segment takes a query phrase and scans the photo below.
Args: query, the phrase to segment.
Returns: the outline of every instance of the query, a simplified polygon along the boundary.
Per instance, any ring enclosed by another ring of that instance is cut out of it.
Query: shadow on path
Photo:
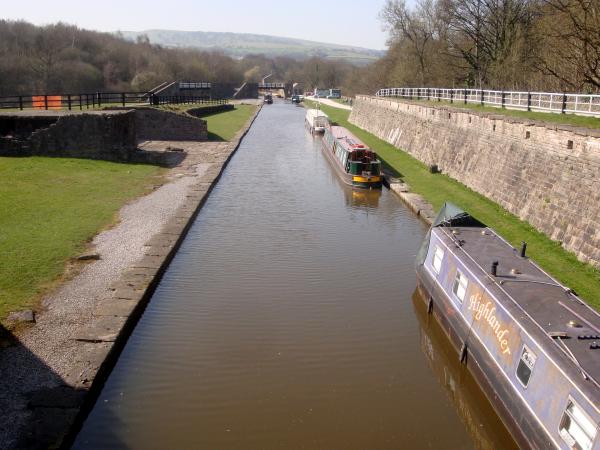
[[[18,340],[16,336],[0,324],[0,449],[36,449],[59,448],[63,445],[63,441],[75,423],[81,408],[85,408],[85,398],[88,393],[88,389],[75,389]],[[119,420],[112,420],[118,426]],[[119,448],[127,448],[124,443]],[[107,434],[113,430],[105,430]]]

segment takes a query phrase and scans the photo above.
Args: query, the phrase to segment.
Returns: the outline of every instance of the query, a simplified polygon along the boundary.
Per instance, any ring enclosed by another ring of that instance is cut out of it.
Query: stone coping
[[[126,114],[135,108],[127,107],[120,109],[90,110],[82,109],[84,110],[34,110],[12,111],[0,111],[0,117],[14,117],[37,118],[58,117],[80,115],[88,114],[93,115],[115,115]]]

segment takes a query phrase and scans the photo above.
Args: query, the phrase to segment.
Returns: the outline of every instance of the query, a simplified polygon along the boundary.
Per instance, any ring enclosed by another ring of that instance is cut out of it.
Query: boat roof
[[[328,118],[327,114],[322,111],[323,110],[315,109],[308,109],[306,114],[312,116],[317,117],[324,117]]]
[[[557,281],[528,258],[520,256],[520,252],[512,246],[490,228],[482,224],[452,225],[447,222],[431,229],[461,260],[495,298],[534,339],[540,346],[554,355],[553,359],[565,361],[576,375],[572,379],[580,379],[580,386],[585,379],[580,370],[585,372],[595,386],[596,400],[600,400],[600,349],[590,348],[593,342],[600,344],[600,315],[577,296],[574,292]],[[498,261],[497,276],[488,275],[493,261]],[[557,335],[564,336],[558,340]]]
[[[331,132],[334,137],[339,140],[343,147],[344,147],[349,151],[362,150],[366,150],[371,151],[371,149],[347,129],[343,127],[339,126],[330,126]]]

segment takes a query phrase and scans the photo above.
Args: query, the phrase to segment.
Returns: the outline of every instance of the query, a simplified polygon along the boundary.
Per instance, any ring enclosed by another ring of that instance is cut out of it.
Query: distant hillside
[[[330,44],[304,40],[255,34],[220,32],[152,30],[138,32],[124,31],[120,33],[127,39],[134,40],[141,35],[147,35],[151,43],[158,44],[168,47],[191,47],[205,49],[219,49],[232,56],[239,57],[250,54],[262,53],[269,57],[278,56],[287,56],[299,59],[305,59],[315,56],[334,59],[340,59],[359,64],[365,64],[373,61],[384,55],[383,51],[334,44]]]

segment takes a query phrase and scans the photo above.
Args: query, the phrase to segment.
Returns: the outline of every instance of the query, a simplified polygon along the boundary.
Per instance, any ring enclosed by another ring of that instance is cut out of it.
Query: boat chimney
[[[497,276],[497,270],[499,263],[498,261],[493,261],[491,265],[491,275],[495,277]]]
[[[523,241],[521,246],[520,255],[523,258],[527,257],[526,256],[527,243],[524,241]]]

